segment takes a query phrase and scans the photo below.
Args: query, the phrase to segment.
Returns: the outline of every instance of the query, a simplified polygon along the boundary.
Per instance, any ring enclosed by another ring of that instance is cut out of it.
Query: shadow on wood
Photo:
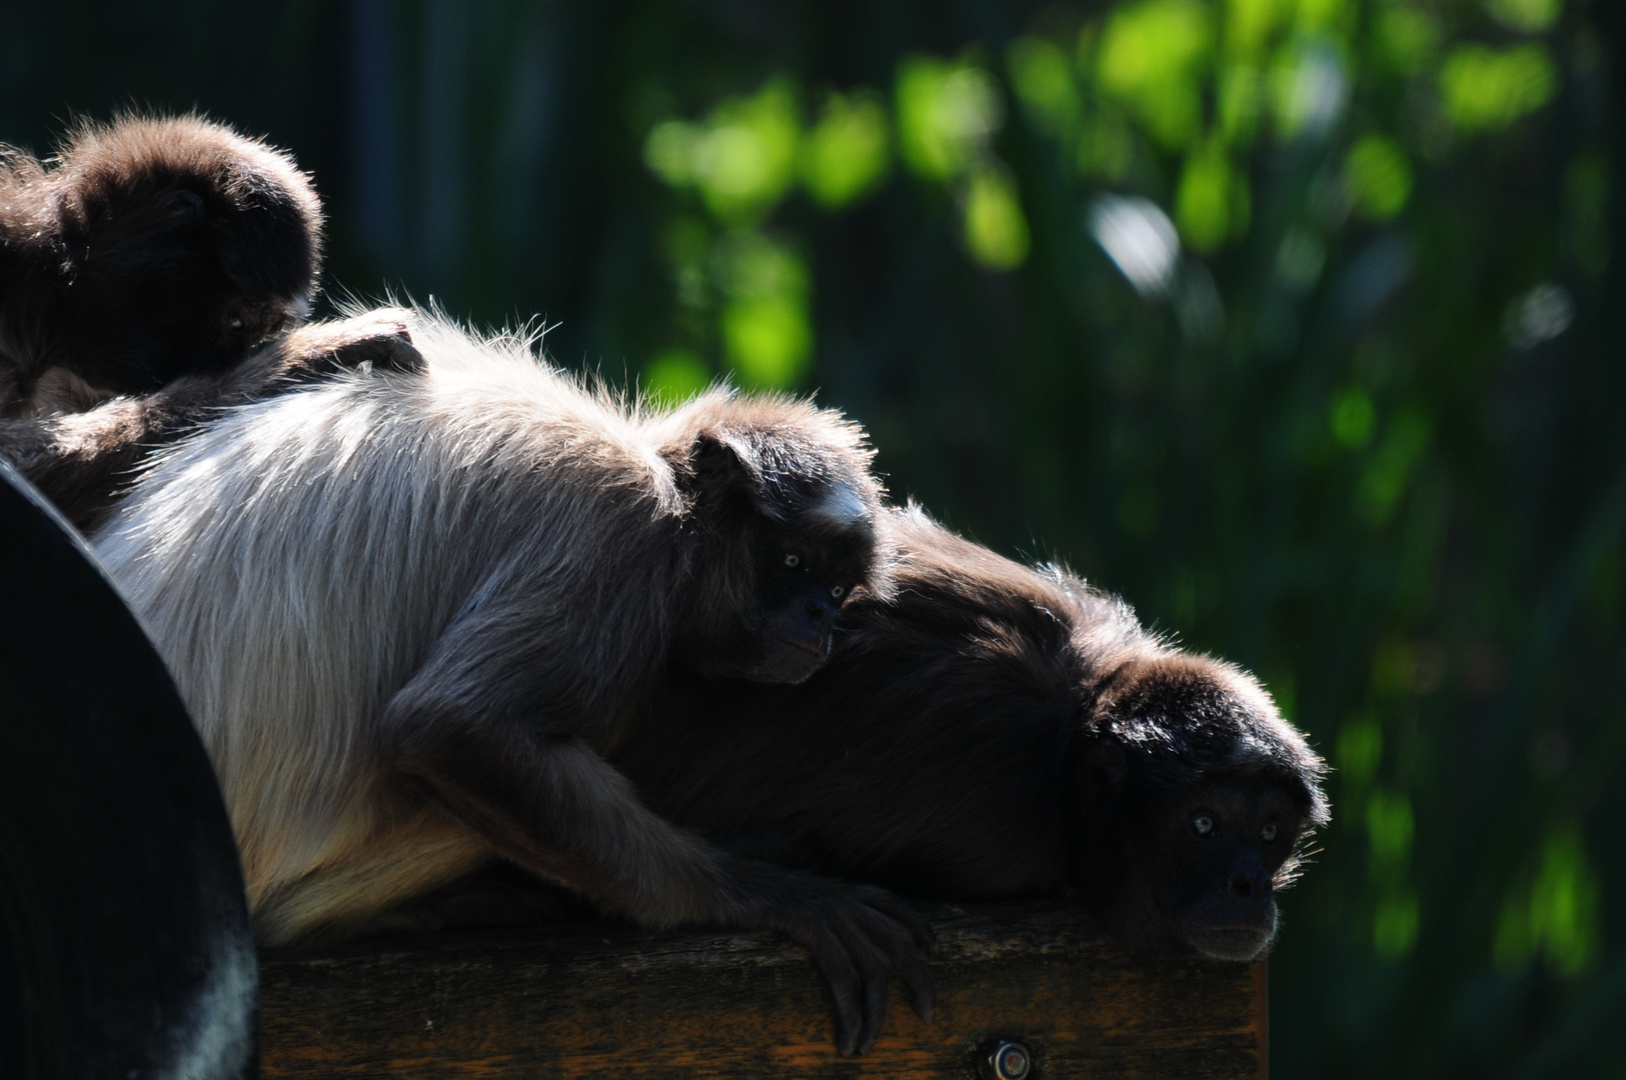
[[[932,968],[938,992],[936,1016],[930,1025],[913,1015],[897,982],[885,1028],[869,1056],[842,1060],[833,1050],[833,1010],[827,990],[805,952],[766,933],[734,934],[699,932],[658,936],[598,923],[363,942],[323,952],[271,952],[262,958],[262,1073],[268,1077],[387,1076],[406,1078],[580,1076],[673,1077],[974,1077],[977,1059],[1001,1039],[1021,1040],[1032,1051],[1035,1079],[1136,1077],[1264,1077],[1266,1054],[1266,966],[1131,954],[1109,941],[1073,906],[1049,904],[929,908],[941,946]]]

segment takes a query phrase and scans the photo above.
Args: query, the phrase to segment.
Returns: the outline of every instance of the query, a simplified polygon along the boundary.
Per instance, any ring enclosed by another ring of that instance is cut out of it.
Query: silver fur
[[[538,363],[526,337],[474,338],[443,320],[425,316],[412,337],[428,364],[426,373],[362,372],[237,409],[159,457],[92,542],[173,673],[217,769],[239,843],[256,932],[266,944],[293,941],[320,927],[359,927],[389,907],[458,877],[492,856],[487,840],[434,803],[408,794],[381,759],[376,730],[381,711],[420,667],[454,619],[477,610],[495,589],[529,589],[551,640],[516,642],[516,657],[550,649],[578,650],[584,663],[603,662],[610,682],[645,677],[636,664],[659,664],[666,641],[649,640],[648,655],[622,660],[593,652],[600,630],[567,620],[579,590],[591,592],[605,622],[640,618],[662,588],[649,538],[672,526],[687,510],[672,462],[699,426],[770,415],[814,432],[835,449],[832,505],[851,524],[871,525],[880,496],[860,430],[837,414],[794,400],[741,398],[717,389],[669,412],[622,401]],[[582,736],[596,750],[613,740],[614,715],[600,715]]]

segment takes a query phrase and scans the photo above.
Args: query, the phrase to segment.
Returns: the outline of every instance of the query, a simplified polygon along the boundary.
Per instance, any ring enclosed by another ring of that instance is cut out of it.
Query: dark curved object
[[[0,1077],[235,1080],[256,1075],[257,964],[233,837],[213,772],[168,673],[137,623],[79,538],[10,465],[0,460]]]

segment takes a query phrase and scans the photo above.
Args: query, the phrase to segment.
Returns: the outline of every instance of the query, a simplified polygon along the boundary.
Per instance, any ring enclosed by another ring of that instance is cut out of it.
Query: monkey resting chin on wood
[[[862,596],[844,610],[835,655],[816,675],[796,687],[702,683],[681,673],[629,729],[612,760],[659,813],[761,854],[924,898],[973,899],[1075,892],[1107,930],[1131,945],[1189,951],[1228,960],[1250,960],[1267,947],[1276,927],[1275,891],[1294,880],[1311,830],[1329,820],[1320,761],[1252,677],[1229,664],[1180,651],[1142,630],[1128,606],[1056,568],[1028,569],[951,534],[915,510],[892,510],[880,519],[883,541],[896,552],[891,598]]]
[[[243,359],[252,347],[307,316],[320,267],[321,205],[307,178],[285,153],[194,116],[164,119],[127,116],[105,125],[86,122],[69,134],[56,160],[43,162],[23,150],[0,146],[0,415],[37,416],[84,409],[115,394],[151,392],[185,373],[219,371]]]
[[[177,680],[215,765],[237,835],[256,932],[269,945],[365,928],[371,919],[500,855],[651,928],[693,923],[780,930],[808,947],[834,989],[842,1051],[870,1046],[884,1011],[889,971],[902,975],[925,1013],[931,990],[920,958],[926,931],[886,893],[724,854],[649,810],[606,758],[640,705],[657,706],[672,670],[718,681],[801,682],[826,659],[834,617],[852,591],[883,592],[874,528],[881,497],[859,429],[836,414],[793,400],[710,393],[669,412],[624,406],[536,363],[523,340],[473,341],[450,325],[428,318],[413,331],[428,371],[345,375],[234,410],[160,453],[91,539]]]

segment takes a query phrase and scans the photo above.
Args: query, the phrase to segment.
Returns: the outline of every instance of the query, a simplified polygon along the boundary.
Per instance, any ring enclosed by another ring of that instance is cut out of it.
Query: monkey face
[[[845,572],[808,551],[808,545],[784,545],[768,550],[763,560],[762,609],[756,635],[759,644],[753,661],[744,674],[755,682],[801,683],[830,656],[834,619],[855,586],[856,571]]]
[[[1274,892],[1277,876],[1294,849],[1299,829],[1299,814],[1291,799],[1280,789],[1223,784],[1197,791],[1164,821],[1165,839],[1173,855],[1175,900],[1174,917],[1179,936],[1196,951],[1217,959],[1251,960],[1267,946],[1277,925]]]
[[[866,582],[872,543],[864,536],[779,528],[761,528],[751,545],[751,596],[731,613],[731,617],[709,634],[692,627],[673,652],[683,666],[711,677],[738,678],[761,683],[795,684],[804,681],[830,657],[836,617],[854,591]]]
[[[1217,960],[1251,961],[1267,947],[1276,929],[1277,914],[1274,895],[1294,854],[1304,818],[1292,795],[1266,778],[1199,783],[1184,792],[1128,799],[1102,830],[1103,850],[1093,854],[1081,891],[1101,924],[1132,946],[1188,949]]]

